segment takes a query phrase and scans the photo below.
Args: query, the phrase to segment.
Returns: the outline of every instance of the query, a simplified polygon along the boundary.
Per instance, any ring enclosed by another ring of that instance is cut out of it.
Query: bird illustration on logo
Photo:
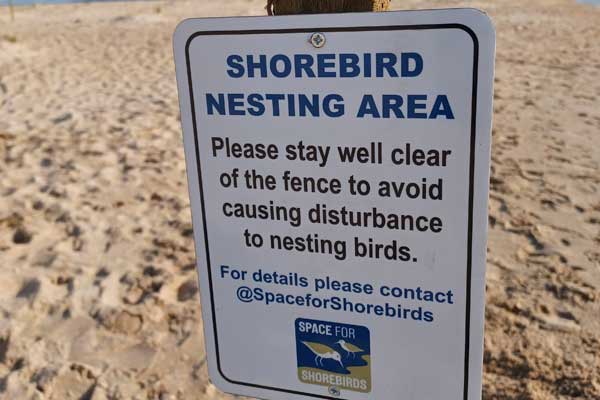
[[[347,354],[348,358],[351,354],[353,359],[355,358],[355,354],[364,352],[364,350],[356,346],[351,343],[347,342],[344,340],[340,340],[335,343],[338,344]]]
[[[336,351],[330,347],[324,344],[304,341],[301,342],[314,353],[315,357],[314,361],[317,367],[323,367],[323,359],[331,359],[337,361],[343,369],[344,366],[341,360],[341,355]]]

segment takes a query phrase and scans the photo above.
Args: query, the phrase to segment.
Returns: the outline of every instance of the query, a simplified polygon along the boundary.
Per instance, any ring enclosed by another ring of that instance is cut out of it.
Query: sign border
[[[472,256],[473,222],[474,176],[476,138],[477,128],[477,105],[479,61],[479,40],[475,32],[466,25],[458,23],[395,25],[344,27],[327,27],[305,28],[233,30],[220,30],[198,31],[190,35],[186,42],[185,48],[186,68],[189,92],[198,178],[208,276],[211,304],[213,332],[216,353],[217,369],[222,378],[231,384],[323,399],[334,400],[345,400],[341,398],[245,382],[236,381],[227,377],[222,371],[221,366],[216,319],[216,310],[213,293],[213,286],[204,197],[195,107],[189,51],[190,46],[194,38],[201,36],[214,36],[264,34],[307,33],[316,32],[355,32],[423,30],[458,29],[466,32],[473,41],[473,68],[472,79],[470,147],[467,244],[465,342],[463,400],[468,400],[469,394],[469,365],[470,343],[471,297]]]

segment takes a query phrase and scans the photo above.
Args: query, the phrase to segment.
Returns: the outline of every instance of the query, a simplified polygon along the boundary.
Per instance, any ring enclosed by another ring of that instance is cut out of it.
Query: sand
[[[170,37],[177,22],[191,16],[264,15],[262,0],[197,1],[118,3],[17,7],[15,22],[10,22],[7,8],[0,8],[0,399],[229,399],[208,382],[194,263],[194,252]],[[485,399],[600,399],[600,144],[600,9],[566,0],[498,1],[393,1],[393,9],[469,6],[485,9],[496,22],[498,38],[488,259],[484,394]]]

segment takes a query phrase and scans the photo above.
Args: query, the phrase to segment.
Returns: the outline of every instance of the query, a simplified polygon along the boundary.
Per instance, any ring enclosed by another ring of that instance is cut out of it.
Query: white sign
[[[450,10],[252,18],[193,19],[182,22],[175,32],[174,47],[196,245],[209,373],[213,383],[226,392],[269,399],[417,399],[421,400],[480,399],[481,393],[487,210],[495,37],[490,20],[478,10]]]

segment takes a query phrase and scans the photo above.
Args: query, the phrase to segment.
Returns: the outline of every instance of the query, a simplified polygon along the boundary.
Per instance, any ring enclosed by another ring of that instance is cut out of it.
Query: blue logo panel
[[[295,322],[295,329],[298,375],[299,380],[304,383],[318,385],[327,386],[330,395],[339,396],[342,390],[347,390],[367,393],[371,391],[371,363],[370,334],[367,327],[362,326],[298,318]]]

